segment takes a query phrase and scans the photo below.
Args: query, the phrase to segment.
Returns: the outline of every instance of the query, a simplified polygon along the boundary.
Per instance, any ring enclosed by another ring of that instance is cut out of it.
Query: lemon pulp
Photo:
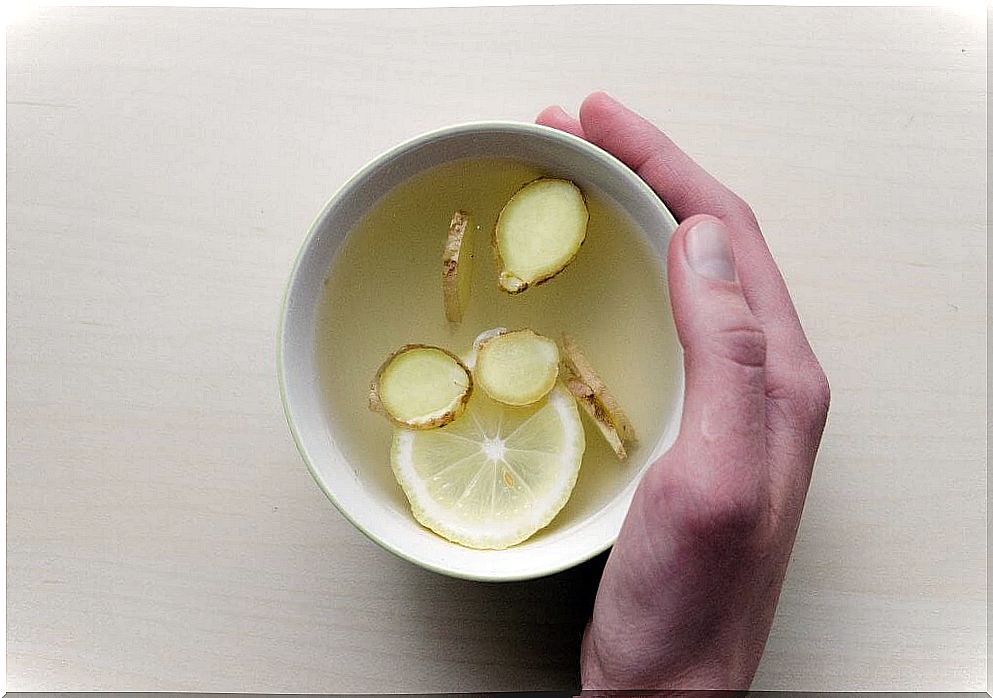
[[[410,504],[413,515],[423,525],[447,539],[472,548],[501,549],[517,544],[549,524],[567,501],[575,485],[585,448],[585,437],[579,412],[571,394],[560,381],[544,399],[525,407],[511,407],[492,400],[480,390],[474,391],[463,414],[444,428],[424,431],[400,428],[394,431],[390,465]]]

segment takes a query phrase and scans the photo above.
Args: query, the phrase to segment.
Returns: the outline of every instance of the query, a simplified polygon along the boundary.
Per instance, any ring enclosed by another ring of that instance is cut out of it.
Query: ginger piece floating
[[[479,345],[475,361],[474,374],[476,381],[486,394],[498,402],[513,406],[522,406],[532,404],[542,399],[552,390],[558,377],[560,357],[558,347],[554,341],[527,329],[498,334],[483,341]]]
[[[443,426],[451,422],[463,412],[472,392],[473,382],[470,372],[458,357],[441,348],[420,344],[407,344],[391,354],[379,369],[371,387],[369,399],[370,409],[385,415],[394,425],[416,429],[429,429]]]
[[[522,187],[502,209],[495,228],[493,241],[499,269],[499,286],[503,290],[514,295],[552,278],[564,269],[575,257],[585,239],[589,215],[584,196],[573,182],[561,179],[541,178]]]
[[[452,217],[443,256],[442,285],[445,313],[448,321],[456,323],[461,322],[469,301],[475,254],[476,230],[469,213],[459,210]]]
[[[468,367],[471,372],[475,372],[476,362],[480,346],[485,342],[500,335],[510,331],[505,327],[494,327],[480,333],[474,340],[471,348],[468,353],[462,357],[463,363]]]
[[[565,378],[566,385],[621,460],[626,459],[627,454],[625,446],[636,441],[634,427],[614,396],[593,368],[591,363],[570,334],[563,333],[562,340],[563,358],[570,375]]]

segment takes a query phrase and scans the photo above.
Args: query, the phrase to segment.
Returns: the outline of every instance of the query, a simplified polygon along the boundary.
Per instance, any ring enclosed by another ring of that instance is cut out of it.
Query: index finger
[[[739,277],[749,306],[762,325],[770,341],[770,360],[796,365],[802,354],[810,350],[784,279],[748,206],[738,197],[694,161],[653,124],[604,93],[600,92],[588,96],[580,108],[580,121],[585,138],[614,155],[639,175],[660,196],[679,221],[698,214],[707,214],[723,219],[732,230],[734,251]]]
[[[602,91],[588,96],[580,108],[580,122],[587,139],[617,157],[649,184],[664,201],[679,222],[696,214],[706,214],[724,218],[733,213],[737,198],[731,191],[694,161],[653,124]]]

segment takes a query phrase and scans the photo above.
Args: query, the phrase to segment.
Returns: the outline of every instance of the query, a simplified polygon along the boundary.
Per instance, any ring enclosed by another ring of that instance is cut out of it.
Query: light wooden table
[[[977,690],[986,687],[986,19],[945,10],[675,7],[569,7],[359,12],[154,9],[59,9],[24,18],[7,30],[8,689],[69,689],[336,692],[550,689],[574,687],[579,637],[596,583],[596,564],[527,584],[488,585],[452,580],[415,568],[376,547],[348,524],[325,499],[298,457],[281,414],[274,368],[275,327],[284,280],[307,226],[332,192],[365,161],[404,138],[452,122],[489,118],[529,119],[550,102],[574,108],[591,89],[606,88],[664,126],[677,141],[754,205],[834,388],[834,403],[788,579],[755,688]]]

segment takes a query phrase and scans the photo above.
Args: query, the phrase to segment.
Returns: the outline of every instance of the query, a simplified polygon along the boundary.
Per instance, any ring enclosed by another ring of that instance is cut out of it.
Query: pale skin
[[[647,470],[608,559],[582,645],[581,670],[583,689],[696,689],[747,690],[754,676],[772,623],[828,411],[830,396],[828,381],[809,344],[784,281],[749,206],[687,156],[655,126],[604,93],[594,93],[584,101],[576,119],[557,106],[542,111],[537,122],[582,137],[616,156],[652,187],[681,223],[670,242],[667,269],[674,320],[685,355],[686,395],[679,437],[670,451]]]

